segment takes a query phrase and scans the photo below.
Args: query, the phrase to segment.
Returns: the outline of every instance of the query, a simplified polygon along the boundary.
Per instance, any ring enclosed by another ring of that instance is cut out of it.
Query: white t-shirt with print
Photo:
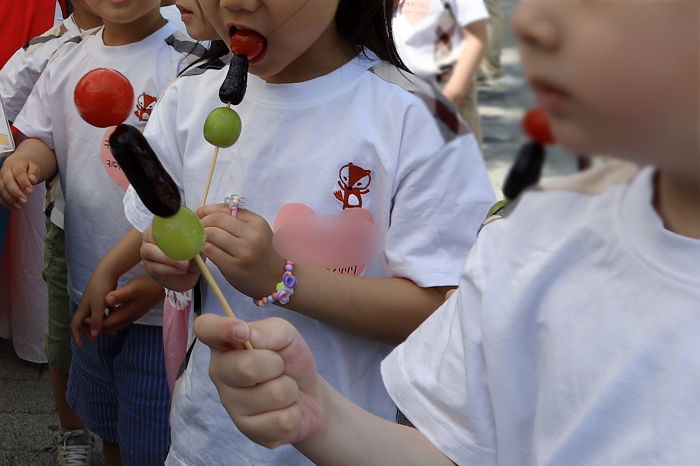
[[[451,30],[450,41],[452,45],[452,52],[446,60],[457,61],[464,39],[462,28],[472,23],[489,18],[483,0],[401,0],[393,19],[393,33],[399,55],[411,71],[424,79],[434,81],[440,70],[436,60],[435,51],[439,36],[442,32],[441,27],[441,19],[449,6],[453,14],[453,17],[459,27]]]
[[[125,122],[140,128],[144,127],[156,99],[193,57],[184,47],[189,47],[193,53],[201,53],[196,43],[180,41],[183,37],[172,24],[168,23],[140,42],[121,46],[106,46],[102,40],[102,28],[90,31],[66,43],[48,65],[38,81],[14,125],[27,136],[40,139],[55,151],[66,204],[65,209],[66,253],[68,262],[70,299],[77,303],[96,265],[104,256],[131,228],[124,215],[121,201],[128,184],[105,144],[110,129],[97,128],[84,121],[78,113],[73,100],[74,89],[79,79],[86,73],[96,68],[105,67],[116,69],[128,78],[134,90],[134,109]],[[162,325],[161,311],[156,309],[143,316],[137,323],[153,325]],[[120,285],[144,272],[140,265],[121,277]]]
[[[700,297],[700,241],[668,232],[653,207],[653,169],[647,168],[631,179],[594,194],[570,190],[526,193],[511,214],[484,227],[465,264],[458,291],[381,364],[387,389],[405,415],[442,451],[459,465],[696,465],[700,456],[700,406],[697,399],[700,392],[700,320],[698,316]],[[575,181],[585,190],[590,173]]]
[[[285,227],[309,233],[300,240],[324,250],[323,243],[332,243],[326,252],[352,248],[353,239],[337,229],[338,237],[319,236],[313,219],[335,220],[358,216],[357,223],[346,224],[359,235],[361,222],[371,219],[383,246],[363,264],[324,264],[329,268],[375,277],[401,276],[427,287],[456,284],[463,257],[494,198],[481,156],[472,135],[461,132],[451,133],[443,122],[438,123],[429,109],[430,96],[413,94],[388,80],[411,84],[393,67],[362,55],[329,74],[306,82],[290,84],[269,84],[250,74],[244,102],[234,108],[242,116],[242,136],[233,147],[221,149],[207,203],[219,203],[232,192],[247,197],[246,208],[264,217],[275,228],[277,241]],[[188,367],[176,390],[171,418],[172,442],[167,465],[253,464],[309,464],[294,448],[288,446],[271,451],[255,444],[238,432],[223,408],[217,392],[208,375],[209,353],[207,346],[197,342]],[[278,315],[293,323],[303,334],[316,357],[319,372],[349,398],[379,416],[391,418],[396,410],[380,380],[379,363],[392,347],[356,337],[298,313],[272,305],[259,308],[227,283],[215,266],[207,264],[238,317],[250,321]],[[222,106],[217,93],[227,71],[228,66],[196,76],[183,76],[166,91],[144,133],[182,191],[185,203],[192,208],[199,207],[213,148],[203,139],[202,126],[209,111]],[[137,228],[146,229],[151,217],[130,188],[124,200],[127,216]],[[207,287],[203,293],[203,312],[224,314]],[[452,123],[460,123],[452,113]],[[438,91],[421,87],[427,93]],[[314,257],[322,261],[331,256]]]

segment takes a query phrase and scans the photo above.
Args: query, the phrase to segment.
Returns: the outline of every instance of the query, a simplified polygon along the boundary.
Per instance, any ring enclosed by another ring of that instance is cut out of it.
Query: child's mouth
[[[176,8],[180,11],[182,21],[184,22],[188,20],[192,17],[193,13],[194,12],[178,4],[175,4]]]
[[[265,37],[261,34],[255,31],[249,29],[245,29],[235,26],[231,26],[229,30],[230,38],[230,48],[233,53],[239,55],[245,55],[248,59],[251,65],[260,61],[263,57],[265,53],[267,43]]]
[[[562,108],[565,104],[571,100],[571,95],[565,90],[541,79],[535,78],[530,80],[534,92],[540,108],[546,111],[556,111]]]

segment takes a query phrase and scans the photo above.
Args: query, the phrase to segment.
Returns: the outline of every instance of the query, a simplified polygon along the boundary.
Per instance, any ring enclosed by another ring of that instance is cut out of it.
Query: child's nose
[[[559,29],[554,21],[555,15],[549,10],[556,7],[552,2],[544,0],[521,0],[512,18],[512,28],[518,39],[522,45],[549,50],[554,50],[559,44],[560,38]]]
[[[220,0],[219,3],[220,7],[223,8],[234,11],[239,10],[251,11],[255,11],[258,7],[260,3],[260,0]]]

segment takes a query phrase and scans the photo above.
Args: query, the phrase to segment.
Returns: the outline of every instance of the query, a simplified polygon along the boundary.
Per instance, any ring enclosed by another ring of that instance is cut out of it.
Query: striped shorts
[[[169,415],[170,397],[165,375],[162,327],[134,324],[112,335],[99,335],[94,344],[83,338],[84,346],[80,350],[72,343],[72,357],[67,396],[69,403],[89,429],[108,442],[119,443],[122,463],[126,465],[162,465],[167,455],[170,439]],[[78,307],[71,303],[74,310]]]

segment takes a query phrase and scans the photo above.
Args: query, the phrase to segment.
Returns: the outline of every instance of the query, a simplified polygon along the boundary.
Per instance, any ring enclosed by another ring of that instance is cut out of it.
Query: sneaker
[[[56,453],[56,463],[60,466],[91,466],[94,461],[95,441],[94,434],[85,429],[79,429],[75,430],[70,430],[57,434],[55,439]]]

